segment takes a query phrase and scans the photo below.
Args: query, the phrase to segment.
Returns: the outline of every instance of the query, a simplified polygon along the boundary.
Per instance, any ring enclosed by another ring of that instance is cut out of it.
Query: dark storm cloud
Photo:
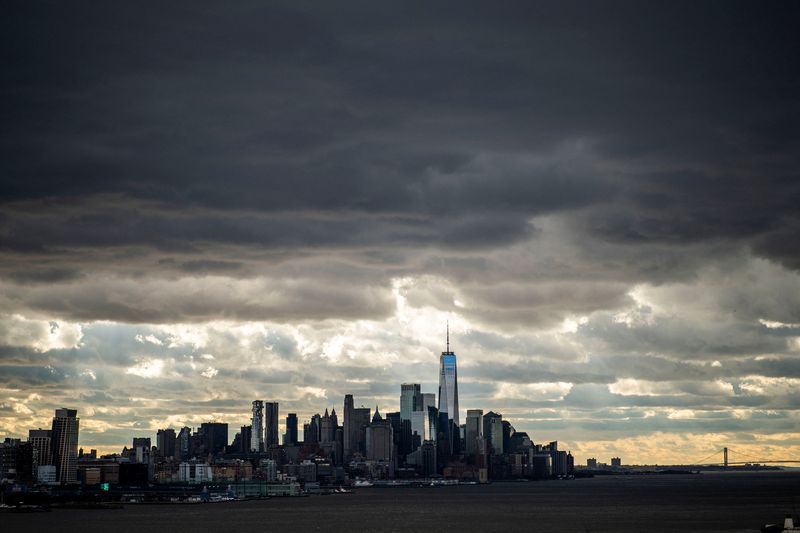
[[[67,378],[67,375],[64,369],[47,366],[27,366],[17,365],[5,366],[2,367],[2,383],[4,387],[26,389],[35,387],[41,389],[51,388],[64,385]]]
[[[787,334],[756,325],[745,323],[723,324],[700,324],[684,318],[671,317],[654,319],[652,324],[640,324],[633,328],[605,317],[594,320],[582,327],[582,333],[587,337],[599,340],[596,351],[619,354],[654,353],[663,355],[682,356],[689,355],[693,358],[704,359],[760,353],[765,354],[787,352]]]
[[[607,6],[438,4],[307,6],[298,3],[146,6],[100,3],[76,9],[58,5],[22,3],[11,6],[0,37],[7,53],[0,104],[6,126],[0,134],[0,154],[4,162],[0,225],[0,277],[20,286],[54,285],[53,296],[30,290],[13,296],[20,308],[83,320],[107,318],[122,321],[195,321],[213,318],[278,319],[381,316],[390,312],[387,297],[362,296],[358,283],[386,288],[394,277],[428,273],[460,283],[467,316],[502,327],[554,325],[569,315],[625,306],[629,284],[690,279],[706,262],[734,260],[747,249],[795,268],[797,134],[793,130],[797,63],[794,7],[682,5],[678,7],[619,3]],[[131,294],[125,280],[217,276],[264,279],[282,291],[294,268],[315,270],[306,286],[341,287],[354,298],[290,289],[278,308],[237,299],[197,298],[161,308]],[[560,219],[558,230],[546,235],[534,217]],[[516,245],[530,249],[524,258],[501,252]],[[94,280],[98,272],[111,272],[116,281]],[[569,243],[567,254],[552,243]]]
[[[19,284],[36,283],[46,284],[77,280],[83,277],[83,273],[73,268],[36,268],[36,269],[20,271],[11,271],[7,273],[7,277]]]
[[[796,220],[797,164],[797,65],[796,6],[682,4],[677,6],[613,3],[605,6],[513,4],[502,5],[349,4],[335,7],[270,4],[137,6],[101,3],[76,9],[57,4],[19,3],[4,17],[3,152],[5,200],[40,200],[38,211],[47,211],[46,198],[79,197],[104,193],[163,201],[182,211],[191,205],[223,209],[365,211],[448,215],[427,224],[430,242],[485,246],[525,236],[525,216],[613,201],[617,207],[587,212],[586,229],[600,239],[629,242],[679,242],[717,238],[756,239],[756,250],[792,264],[790,251],[770,237],[786,218]],[[142,243],[165,247],[218,240],[271,246],[375,241],[350,227],[334,224],[308,233],[302,225],[275,228],[279,240],[252,230],[248,219],[220,223],[201,214],[183,220],[137,219],[125,213],[73,215],[50,226],[5,217],[2,242],[8,247]],[[574,166],[556,155],[560,145],[585,142],[595,164]],[[404,242],[403,224],[381,235],[382,243]]]
[[[239,262],[225,261],[211,260],[193,260],[180,263],[180,269],[187,272],[192,273],[224,272],[242,269],[243,263]]]
[[[0,362],[4,365],[27,365],[33,363],[45,363],[50,360],[48,356],[27,347],[3,346],[0,349]]]
[[[68,317],[80,321],[109,320],[131,323],[194,322],[218,319],[241,320],[271,320],[280,322],[298,319],[356,318],[368,315],[376,318],[388,316],[392,308],[391,296],[385,288],[373,286],[328,285],[324,279],[307,279],[299,277],[247,281],[245,286],[231,287],[225,279],[184,278],[178,281],[99,278],[86,285],[60,285],[43,288],[27,288],[23,291],[16,287],[5,287],[5,297],[29,312]]]
[[[381,216],[360,212],[343,212],[336,214],[303,211],[289,212],[283,210],[267,215],[250,212],[208,212],[192,209],[182,212],[166,205],[159,208],[115,198],[102,198],[79,206],[50,210],[44,205],[26,202],[14,209],[14,217],[8,217],[0,248],[10,252],[34,252],[43,253],[87,246],[102,248],[130,246],[150,246],[159,251],[191,252],[208,243],[279,248],[361,248],[392,243],[401,247],[425,245],[439,245],[446,248],[497,247],[530,235],[532,229],[519,214],[489,212],[438,219],[429,215],[422,216],[387,213]],[[237,269],[236,263],[219,261],[212,263],[197,260],[181,263],[185,271]],[[195,242],[195,247],[186,246]]]

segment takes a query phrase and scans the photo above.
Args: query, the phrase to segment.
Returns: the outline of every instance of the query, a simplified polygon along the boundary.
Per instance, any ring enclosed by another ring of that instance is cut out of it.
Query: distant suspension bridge
[[[743,453],[734,450],[728,446],[716,451],[700,460],[684,466],[723,466],[723,467],[744,465],[783,464],[789,464],[800,463],[800,460],[793,459],[781,460],[761,460]],[[715,457],[719,457],[722,453],[722,462],[708,461]]]

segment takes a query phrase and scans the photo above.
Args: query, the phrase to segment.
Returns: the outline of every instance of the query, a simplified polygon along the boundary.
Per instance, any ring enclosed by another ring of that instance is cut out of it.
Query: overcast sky
[[[26,436],[28,427],[49,427],[54,407],[78,408],[81,419],[80,446],[111,452],[158,429],[221,420],[235,429],[247,423],[252,399],[275,400],[302,419],[342,403],[345,392],[381,412],[399,409],[400,382],[421,382],[424,391],[436,392],[438,358],[450,320],[452,349],[458,354],[460,407],[498,411],[537,442],[559,440],[577,456],[640,462],[697,460],[726,445],[758,459],[800,457],[800,4],[793,2],[290,2],[10,2],[0,21],[0,436]]]

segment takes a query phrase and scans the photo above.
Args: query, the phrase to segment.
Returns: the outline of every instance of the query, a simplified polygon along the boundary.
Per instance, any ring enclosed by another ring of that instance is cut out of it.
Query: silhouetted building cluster
[[[24,442],[19,439],[5,439],[0,446],[0,479],[23,484],[37,483],[52,484],[59,483],[68,484],[77,482],[79,420],[77,416],[77,410],[60,408],[55,410],[51,429],[33,429],[29,431],[28,441]]]
[[[606,463],[599,463],[596,458],[588,458],[585,469],[590,471],[595,470],[603,471],[616,470],[622,469],[622,459],[618,457],[614,457],[610,459],[610,464]]]

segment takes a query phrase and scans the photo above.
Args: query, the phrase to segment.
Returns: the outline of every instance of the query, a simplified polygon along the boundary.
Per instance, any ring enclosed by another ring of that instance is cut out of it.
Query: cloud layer
[[[465,408],[497,409],[537,441],[563,439],[580,455],[621,454],[632,460],[675,460],[676,445],[697,456],[723,442],[781,457],[800,451],[797,384],[800,379],[800,164],[797,8],[790,5],[676,3],[530,4],[423,3],[307,5],[298,2],[227,6],[181,2],[155,8],[108,2],[80,7],[19,2],[0,21],[2,49],[8,51],[0,87],[2,186],[0,193],[0,431],[16,436],[47,421],[60,404],[80,408],[83,444],[110,449],[164,425],[197,424],[213,416],[244,425],[250,400],[270,397],[305,418],[353,393],[359,402],[397,409],[400,382],[417,381],[434,391],[444,320],[451,322]]]

